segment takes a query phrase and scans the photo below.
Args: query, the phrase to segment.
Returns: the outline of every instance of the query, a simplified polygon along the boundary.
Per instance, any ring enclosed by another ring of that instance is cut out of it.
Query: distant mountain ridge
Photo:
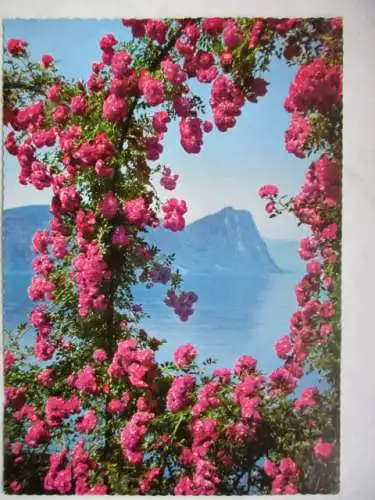
[[[251,213],[245,210],[237,210],[230,207],[226,207],[216,213],[206,216],[190,224],[181,232],[174,233],[161,227],[151,231],[147,236],[148,241],[156,245],[168,254],[176,253],[176,265],[184,270],[196,273],[215,273],[253,275],[279,273],[291,266],[281,266],[277,258],[277,252],[269,251],[257,228]],[[4,263],[4,272],[30,272],[33,255],[31,248],[31,239],[36,230],[46,228],[51,217],[48,205],[36,205],[20,207],[4,210],[3,223]],[[289,242],[278,242],[279,246],[284,243],[284,255]]]
[[[3,211],[3,258],[5,272],[31,272],[31,262],[34,256],[31,247],[31,241],[34,234],[37,230],[45,229],[52,217],[49,211],[49,205],[32,205],[7,209]]]
[[[216,213],[206,216],[189,224],[182,232],[175,234],[161,227],[149,233],[149,241],[154,243],[166,253],[176,253],[176,263],[184,269],[197,272],[206,273],[216,272],[236,274],[254,274],[277,273],[282,271],[270,256],[266,245],[262,239],[250,212],[243,210],[236,210],[231,207],[226,207]]]

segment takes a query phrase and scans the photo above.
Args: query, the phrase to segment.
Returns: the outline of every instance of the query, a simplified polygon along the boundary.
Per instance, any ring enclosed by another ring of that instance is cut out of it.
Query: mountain
[[[149,242],[155,244],[168,254],[176,253],[176,265],[186,271],[193,271],[198,274],[205,274],[212,273],[254,275],[282,272],[280,267],[275,262],[275,256],[270,255],[266,244],[261,237],[250,212],[227,207],[214,214],[206,216],[190,224],[181,232],[174,233],[163,228],[152,229],[147,237]],[[31,239],[36,230],[46,228],[51,217],[48,206],[44,205],[19,207],[5,210],[3,219],[4,237],[4,259],[6,272],[31,272],[31,261],[33,257],[31,249]]]
[[[4,268],[5,272],[31,272],[31,262],[34,255],[31,249],[31,241],[33,236],[36,231],[47,227],[48,223],[52,216],[47,205],[32,205],[3,210],[3,249]]]
[[[175,234],[163,228],[159,228],[149,233],[149,241],[162,248],[164,253],[176,253],[176,264],[185,270],[203,273],[223,273],[251,275],[255,274],[276,273],[281,271],[269,254],[266,245],[261,237],[250,212],[243,210],[236,210],[231,207],[227,207],[214,214],[206,216],[188,225],[184,231]]]

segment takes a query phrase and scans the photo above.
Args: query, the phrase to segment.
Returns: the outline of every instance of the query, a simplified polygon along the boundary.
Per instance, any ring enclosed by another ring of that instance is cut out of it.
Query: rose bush
[[[27,293],[36,303],[28,322],[35,332],[35,346],[21,349],[18,340],[28,326],[11,335],[4,357],[5,379],[5,483],[7,492],[67,494],[158,494],[193,495],[269,493],[276,494],[337,492],[339,477],[340,327],[340,282],[342,78],[342,28],[340,19],[296,19],[208,18],[204,19],[122,19],[124,29],[132,29],[132,42],[119,42],[111,33],[100,38],[101,60],[92,64],[92,73],[85,82],[72,83],[58,73],[52,56],[44,55],[40,64],[30,62],[26,40],[9,40],[4,56],[4,124],[11,129],[5,137],[5,149],[19,160],[21,185],[32,184],[37,190],[52,189],[50,226],[34,234],[34,276]],[[300,255],[307,263],[306,274],[296,288],[298,309],[290,320],[290,332],[274,345],[282,366],[267,375],[259,372],[255,358],[243,354],[233,368],[211,368],[212,359],[199,364],[199,354],[190,343],[177,348],[173,360],[159,365],[154,355],[163,343],[138,326],[145,312],[133,299],[132,288],[136,283],[168,285],[164,303],[186,322],[199,301],[194,291],[183,291],[181,275],[173,269],[173,259],[147,242],[146,233],[161,224],[171,231],[183,231],[188,204],[173,197],[161,204],[152,185],[156,179],[166,190],[174,190],[179,175],[158,163],[170,121],[178,120],[181,146],[189,154],[198,154],[204,145],[204,137],[214,126],[223,133],[236,126],[244,107],[264,97],[269,83],[261,77],[274,55],[299,68],[285,101],[285,110],[291,114],[291,124],[285,135],[286,149],[295,156],[313,158],[299,193],[294,197],[280,196],[276,185],[259,189],[271,218],[288,210],[312,233],[301,241]],[[204,103],[189,86],[195,80],[211,87],[210,105],[214,121],[203,119]],[[318,372],[325,384],[296,393],[300,379],[309,371]]]

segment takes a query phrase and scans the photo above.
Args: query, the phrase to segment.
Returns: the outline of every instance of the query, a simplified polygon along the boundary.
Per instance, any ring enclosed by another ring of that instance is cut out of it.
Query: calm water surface
[[[208,357],[216,358],[218,366],[231,368],[240,354],[248,354],[258,358],[259,368],[268,371],[280,366],[280,361],[275,355],[273,349],[274,341],[288,332],[289,318],[296,308],[294,288],[300,277],[296,274],[278,274],[260,278],[252,278],[186,275],[184,289],[195,291],[199,297],[194,313],[187,322],[181,322],[171,309],[165,306],[162,301],[167,288],[157,284],[152,290],[138,289],[135,292],[136,299],[152,317],[143,321],[143,326],[150,335],[168,340],[167,344],[161,348],[158,357],[160,361],[170,359],[173,352],[179,344],[190,342],[197,348],[201,362]],[[30,275],[13,273],[4,275],[4,328],[12,329],[25,320],[32,306],[27,296],[27,288],[30,282]]]

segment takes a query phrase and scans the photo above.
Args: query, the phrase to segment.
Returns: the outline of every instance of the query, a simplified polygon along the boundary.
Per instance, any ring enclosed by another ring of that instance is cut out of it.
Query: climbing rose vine
[[[19,161],[19,183],[52,191],[50,226],[36,232],[32,242],[34,274],[27,293],[35,305],[27,323],[10,336],[4,355],[5,385],[5,486],[8,493],[41,494],[173,494],[177,495],[333,493],[339,489],[340,326],[342,63],[342,28],[341,19],[202,18],[196,19],[122,19],[124,30],[131,31],[132,40],[126,43],[107,33],[97,42],[100,52],[86,81],[71,82],[59,74],[53,56],[46,53],[36,64],[30,60],[27,41],[12,39],[6,42],[4,65],[4,117],[6,150]],[[269,374],[262,373],[251,353],[240,356],[234,367],[210,368],[211,359],[201,363],[196,348],[188,342],[177,348],[171,361],[161,364],[154,357],[163,342],[138,326],[146,311],[133,301],[133,285],[166,286],[165,303],[183,321],[188,321],[200,301],[194,291],[184,290],[180,273],[173,268],[173,258],[149,243],[148,234],[159,225],[173,232],[184,230],[189,202],[172,196],[161,204],[153,187],[156,181],[170,193],[180,181],[177,167],[158,164],[170,123],[177,122],[181,146],[187,154],[198,155],[204,146],[205,135],[214,129],[227,134],[241,119],[242,110],[265,98],[271,83],[263,78],[273,56],[297,68],[284,105],[291,121],[284,138],[287,151],[299,158],[312,158],[302,186],[295,196],[282,195],[274,184],[259,188],[269,217],[291,212],[310,233],[300,241],[299,256],[306,261],[306,273],[296,287],[296,311],[290,319],[289,331],[274,344],[281,366]],[[212,119],[203,118],[205,102],[191,90],[193,81],[210,88],[209,110]],[[298,392],[300,380],[309,372],[318,373],[323,383]],[[21,348],[17,340],[30,326],[35,332],[35,345]]]

